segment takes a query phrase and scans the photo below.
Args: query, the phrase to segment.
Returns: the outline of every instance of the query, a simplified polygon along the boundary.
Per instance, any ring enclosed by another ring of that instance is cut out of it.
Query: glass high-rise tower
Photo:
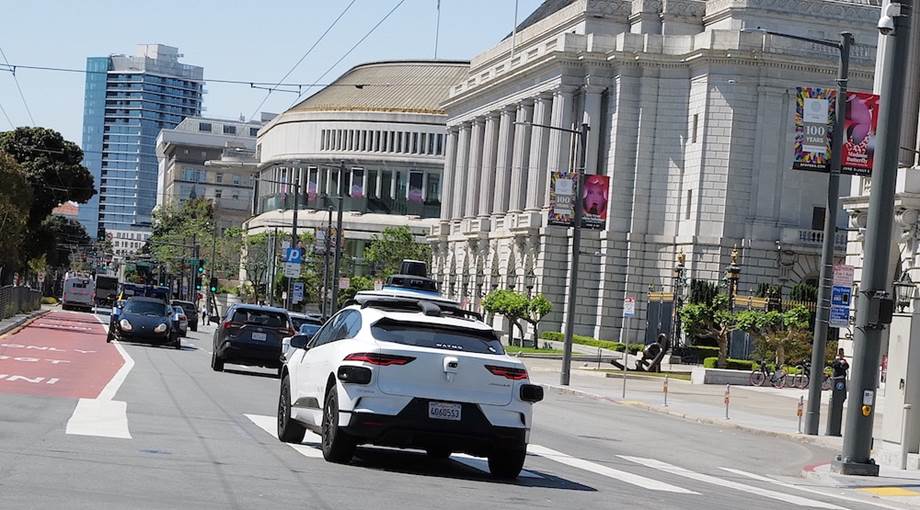
[[[203,90],[203,67],[180,63],[178,48],[156,44],[138,45],[136,55],[130,56],[88,57],[86,68],[83,137],[84,163],[94,176],[98,192],[88,203],[80,205],[78,219],[94,239],[101,227],[108,233],[121,232],[131,233],[130,238],[146,239],[151,229],[151,213],[156,203],[158,162],[156,155],[156,139],[161,129],[175,128],[185,117],[200,116]]]

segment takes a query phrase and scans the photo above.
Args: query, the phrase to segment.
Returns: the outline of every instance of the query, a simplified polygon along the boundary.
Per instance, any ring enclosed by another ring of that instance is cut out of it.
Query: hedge
[[[41,304],[46,304],[53,305],[58,303],[58,300],[54,297],[46,296],[41,298]]]
[[[573,343],[594,347],[599,347],[605,349],[621,352],[625,349],[629,350],[630,354],[635,354],[642,351],[645,347],[645,344],[635,343],[624,344],[616,341],[608,340],[601,340],[586,336],[580,335],[573,335]],[[560,332],[542,332],[541,338],[552,341],[564,342],[564,334]]]
[[[695,346],[677,347],[673,349],[673,354],[689,361],[695,361],[697,363],[707,358],[715,356],[717,357],[719,353],[719,347],[702,346],[694,345]]]
[[[726,369],[743,370],[752,371],[754,368],[754,362],[749,360],[741,360],[728,358]],[[703,360],[703,364],[704,368],[717,368],[718,361],[718,357],[708,357]]]

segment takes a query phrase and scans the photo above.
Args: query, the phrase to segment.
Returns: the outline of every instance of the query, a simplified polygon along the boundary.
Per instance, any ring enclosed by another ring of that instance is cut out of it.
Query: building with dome
[[[327,226],[330,216],[328,208],[336,204],[338,195],[343,197],[344,256],[358,275],[368,270],[363,261],[363,249],[374,235],[391,226],[407,226],[421,242],[440,217],[443,181],[442,176],[447,139],[446,114],[441,105],[447,98],[449,86],[465,78],[469,62],[438,60],[406,60],[368,63],[353,67],[332,83],[273,119],[259,130],[256,145],[256,156],[259,162],[254,216],[242,224],[250,234],[278,230],[289,234],[293,220],[294,194],[298,189],[298,232],[313,232]]]
[[[539,128],[537,124],[576,129],[587,122],[586,173],[610,176],[608,217],[602,230],[583,230],[575,319],[576,333],[609,339],[649,341],[671,321],[667,312],[648,313],[651,294],[672,294],[673,272],[679,253],[686,254],[686,278],[721,281],[737,244],[741,293],[748,293],[761,284],[781,284],[787,293],[797,283],[817,280],[827,181],[825,174],[792,170],[795,87],[834,87],[838,56],[835,49],[757,32],[761,28],[812,38],[837,40],[844,29],[856,35],[850,66],[849,90],[871,91],[877,38],[878,1],[862,0],[547,0],[508,37],[472,59],[468,74],[454,83],[445,102],[448,132],[441,216],[431,233],[435,274],[452,297],[477,301],[493,287],[545,293],[556,306],[539,327],[559,331],[566,319],[571,229],[548,224],[550,172],[573,169],[577,147],[571,134]],[[635,317],[623,319],[626,298],[636,299]],[[836,240],[842,259],[847,239],[842,231]],[[846,227],[846,213],[832,210],[840,227]],[[843,177],[840,190],[848,189],[850,177]]]

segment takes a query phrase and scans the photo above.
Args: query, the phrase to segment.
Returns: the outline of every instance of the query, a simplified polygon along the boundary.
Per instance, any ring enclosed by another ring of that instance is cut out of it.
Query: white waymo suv
[[[532,404],[543,399],[543,387],[530,384],[525,366],[518,359],[507,356],[493,330],[474,313],[460,309],[454,302],[431,298],[368,293],[356,296],[354,303],[337,313],[312,337],[294,336],[283,367],[278,412],[278,437],[285,442],[301,443],[307,428],[320,434],[323,455],[327,461],[349,462],[359,444],[422,449],[435,458],[446,458],[456,451],[486,458],[494,478],[516,478],[523,466],[531,425]]]

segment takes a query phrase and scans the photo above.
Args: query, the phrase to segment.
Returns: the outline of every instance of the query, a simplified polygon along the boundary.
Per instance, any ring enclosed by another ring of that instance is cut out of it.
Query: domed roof
[[[407,113],[444,114],[441,103],[447,99],[449,87],[465,80],[470,62],[441,60],[414,60],[410,61],[390,61],[366,63],[354,67],[330,84],[290,109],[289,112],[334,111],[401,112]]]

